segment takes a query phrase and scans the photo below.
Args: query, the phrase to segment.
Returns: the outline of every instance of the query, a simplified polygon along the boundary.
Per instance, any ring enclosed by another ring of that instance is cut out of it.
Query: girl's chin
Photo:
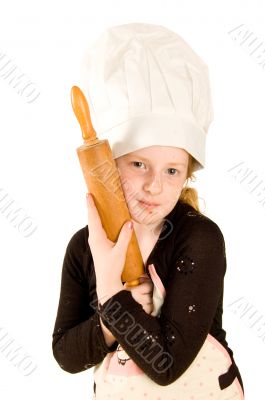
[[[134,221],[140,224],[153,224],[158,223],[163,219],[163,215],[160,214],[162,213],[158,213],[157,210],[153,209],[147,210],[149,209],[144,209],[139,207],[133,206],[135,207],[129,206],[129,211],[131,216]]]

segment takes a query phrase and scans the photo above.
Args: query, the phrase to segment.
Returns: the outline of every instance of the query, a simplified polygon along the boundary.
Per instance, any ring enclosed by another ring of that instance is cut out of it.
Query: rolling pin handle
[[[80,125],[82,132],[82,136],[85,143],[89,145],[91,143],[92,144],[98,142],[98,139],[96,135],[96,131],[94,129],[91,121],[89,107],[86,98],[84,94],[78,86],[73,86],[71,90],[71,101],[73,110]]]

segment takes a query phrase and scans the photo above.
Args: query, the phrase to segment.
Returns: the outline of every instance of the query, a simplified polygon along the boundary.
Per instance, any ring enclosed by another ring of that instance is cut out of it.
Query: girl
[[[130,213],[132,226],[124,224],[116,243],[109,240],[103,228],[92,195],[87,195],[88,225],[76,232],[70,240],[64,257],[59,305],[53,335],[53,355],[63,370],[76,374],[94,366],[94,399],[131,399],[170,400],[244,399],[243,382],[222,326],[223,282],[226,269],[225,243],[221,230],[215,222],[199,211],[197,190],[187,186],[188,180],[194,178],[193,172],[204,167],[205,137],[213,117],[208,77],[206,66],[181,37],[161,26],[139,23],[110,27],[90,49],[84,63],[84,73],[92,119],[101,138],[106,134],[119,172],[125,197]],[[145,267],[145,272],[138,287],[127,287],[121,276],[133,228],[135,230]]]

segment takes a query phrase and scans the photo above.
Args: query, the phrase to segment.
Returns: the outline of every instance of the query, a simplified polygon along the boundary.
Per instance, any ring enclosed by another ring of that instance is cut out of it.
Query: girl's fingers
[[[103,229],[100,217],[92,196],[91,193],[87,193],[86,197],[87,199],[88,220],[89,234],[89,238],[90,236],[91,232],[96,241],[97,240],[101,237],[103,230]]]
[[[127,222],[123,225],[118,237],[118,239],[115,246],[117,252],[119,252],[124,253],[124,249],[127,249],[132,235],[133,229],[133,225],[131,221],[130,221],[128,222]]]

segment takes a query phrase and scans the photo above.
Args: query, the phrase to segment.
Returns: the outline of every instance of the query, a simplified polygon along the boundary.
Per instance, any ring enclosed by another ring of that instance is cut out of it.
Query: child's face
[[[123,189],[126,200],[132,219],[137,222],[143,224],[154,224],[158,223],[173,209],[177,202],[186,179],[188,165],[189,155],[184,149],[166,146],[151,146],[127,154],[117,158],[115,160],[121,179]],[[139,201],[144,199],[146,202],[159,204],[150,208]]]

